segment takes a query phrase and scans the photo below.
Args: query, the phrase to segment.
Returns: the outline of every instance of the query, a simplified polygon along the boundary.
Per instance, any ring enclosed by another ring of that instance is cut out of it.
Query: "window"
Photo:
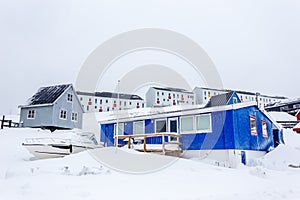
[[[204,114],[202,115],[196,116],[196,130],[202,132],[210,132],[212,131],[211,114]]]
[[[90,103],[91,102],[91,98],[89,98]]]
[[[60,119],[67,119],[67,111],[65,110],[61,110],[60,113]]]
[[[100,99],[100,104],[102,104],[102,99]]]
[[[89,106],[87,104],[87,111],[89,111]]]
[[[192,116],[188,116],[186,117],[181,117],[180,120],[181,127],[180,125],[180,130],[182,133],[187,132],[193,132],[194,130],[194,117]]]
[[[159,92],[157,92],[157,96],[159,96]]]
[[[124,123],[118,123],[118,127],[119,129],[118,130],[118,135],[124,135]],[[117,133],[117,124],[114,124],[114,135],[116,135]]]
[[[107,111],[110,111],[110,109],[111,108],[107,107]]]
[[[132,102],[130,100],[129,105],[132,105]]]
[[[262,136],[266,138],[268,137],[268,135],[267,124],[265,120],[262,120]]]
[[[162,92],[162,95],[164,95],[164,92]]]
[[[81,101],[84,99],[81,97],[80,100]]]
[[[28,110],[27,118],[30,119],[34,119],[35,117],[35,110]]]
[[[97,109],[97,105],[96,104],[95,109]]]
[[[122,101],[119,101],[119,105],[121,106],[122,105]]]
[[[292,106],[294,107],[292,108],[298,109],[296,108],[300,108],[300,104],[296,104]]]
[[[97,104],[97,98],[95,98],[95,104]]]
[[[71,120],[74,121],[78,121],[78,113],[74,112],[72,112],[72,116]]]
[[[127,103],[128,102],[124,101],[124,105],[126,108]]]
[[[164,118],[164,120],[156,120],[155,123],[155,127],[156,133],[163,133],[167,131],[167,122]]]
[[[237,98],[235,97],[233,97],[233,103],[236,104],[237,102]]]
[[[138,122],[133,122],[133,134],[135,135],[140,134],[144,134],[144,121],[136,121]]]
[[[73,95],[71,94],[67,94],[67,100],[68,102],[72,102],[73,98]]]
[[[108,103],[108,100],[106,100],[106,103]]]
[[[257,129],[256,122],[256,118],[252,116],[250,116],[250,125],[251,135],[257,135]]]

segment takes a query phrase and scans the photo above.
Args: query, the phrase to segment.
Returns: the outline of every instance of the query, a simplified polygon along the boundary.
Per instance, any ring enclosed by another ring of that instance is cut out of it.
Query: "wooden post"
[[[146,136],[144,136],[144,152],[146,152]]]
[[[9,128],[11,128],[12,120],[7,121],[9,122],[9,126],[8,124]]]
[[[129,138],[128,143],[128,149],[130,149],[131,145],[131,137],[129,136],[128,140]]]
[[[162,149],[164,155],[165,153],[165,136],[163,132],[162,137]]]
[[[4,116],[3,114],[1,125],[1,129],[5,128],[4,127],[5,114]]]

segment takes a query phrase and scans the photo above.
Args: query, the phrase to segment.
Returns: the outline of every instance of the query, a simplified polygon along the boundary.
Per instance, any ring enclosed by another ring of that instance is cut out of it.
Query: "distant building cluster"
[[[140,96],[132,94],[126,94],[120,93],[120,94],[109,92],[96,92],[92,93],[86,92],[79,92],[78,90],[77,94],[80,100],[82,108],[83,108],[84,112],[104,112],[118,110],[124,110],[136,108],[144,108],[145,106],[145,102]]]
[[[279,102],[275,102],[267,105],[265,109],[268,111],[275,111],[282,112],[286,112],[292,115],[296,115],[299,112],[300,108],[300,99],[294,99],[292,100],[287,100]]]
[[[217,89],[201,87],[195,87],[193,91],[196,97],[196,104],[206,104],[212,96],[213,96],[226,93],[233,91],[235,91],[242,102],[253,101],[257,102],[257,104],[259,108],[263,108],[269,104],[287,99],[286,97],[277,96],[273,96],[263,95],[257,92],[257,93],[252,92],[242,91],[223,89]]]
[[[52,130],[59,129],[82,128],[82,113],[87,112],[104,112],[120,110],[137,109],[147,107],[162,107],[182,105],[207,105],[214,96],[235,92],[234,103],[251,101],[256,103],[257,106],[262,109],[266,106],[268,110],[274,110],[296,112],[300,106],[300,101],[293,102],[286,104],[274,104],[287,98],[284,97],[261,95],[260,93],[254,93],[242,91],[235,91],[223,89],[217,89],[201,87],[195,87],[193,91],[177,88],[150,87],[145,95],[146,100],[135,94],[130,94],[107,92],[91,92],[75,91],[74,87],[70,84],[63,85],[59,85],[44,87],[40,88],[29,100],[29,104],[21,106],[21,125],[24,127],[38,127],[47,128]]]
[[[173,88],[168,88],[150,87],[147,93],[146,94],[146,101],[147,107],[159,107],[166,106],[185,105],[194,105],[195,103],[194,93],[183,89]]]

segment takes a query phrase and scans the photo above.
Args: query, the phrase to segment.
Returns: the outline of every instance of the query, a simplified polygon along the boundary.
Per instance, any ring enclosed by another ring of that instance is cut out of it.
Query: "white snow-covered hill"
[[[296,200],[300,199],[300,168],[296,167],[300,165],[300,136],[290,131],[285,131],[284,135],[286,144],[280,146],[265,156],[252,161],[249,166],[240,166],[236,169],[231,169],[214,166],[193,160],[179,159],[171,165],[161,170],[155,172],[136,175],[118,172],[106,167],[94,157],[93,152],[87,151],[61,158],[40,160],[34,160],[31,155],[21,144],[24,138],[35,137],[54,136],[48,131],[37,129],[25,129],[8,129],[0,130],[0,199],[10,200],[15,199],[29,200],[42,199],[50,200],[57,199],[131,199],[213,199],[232,200],[236,199],[251,200],[255,199],[272,200],[283,199]],[[95,151],[113,156],[116,152],[114,148]],[[64,131],[54,133],[63,137],[73,134],[77,131]],[[149,159],[157,159],[157,155],[147,155]]]

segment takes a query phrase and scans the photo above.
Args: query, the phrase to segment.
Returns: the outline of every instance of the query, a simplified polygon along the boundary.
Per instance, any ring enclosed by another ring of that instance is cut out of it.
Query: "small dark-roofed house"
[[[82,128],[82,116],[83,110],[81,106],[78,98],[72,84],[62,84],[53,86],[41,87],[28,101],[26,105],[21,105],[20,122],[22,127],[43,128],[49,129],[53,131],[57,129],[65,129]]]
[[[208,102],[205,107],[210,107],[221,106],[233,104],[238,103],[242,102],[241,101],[236,93],[237,92],[231,91],[230,92],[222,94],[216,95],[217,96],[212,96]]]

